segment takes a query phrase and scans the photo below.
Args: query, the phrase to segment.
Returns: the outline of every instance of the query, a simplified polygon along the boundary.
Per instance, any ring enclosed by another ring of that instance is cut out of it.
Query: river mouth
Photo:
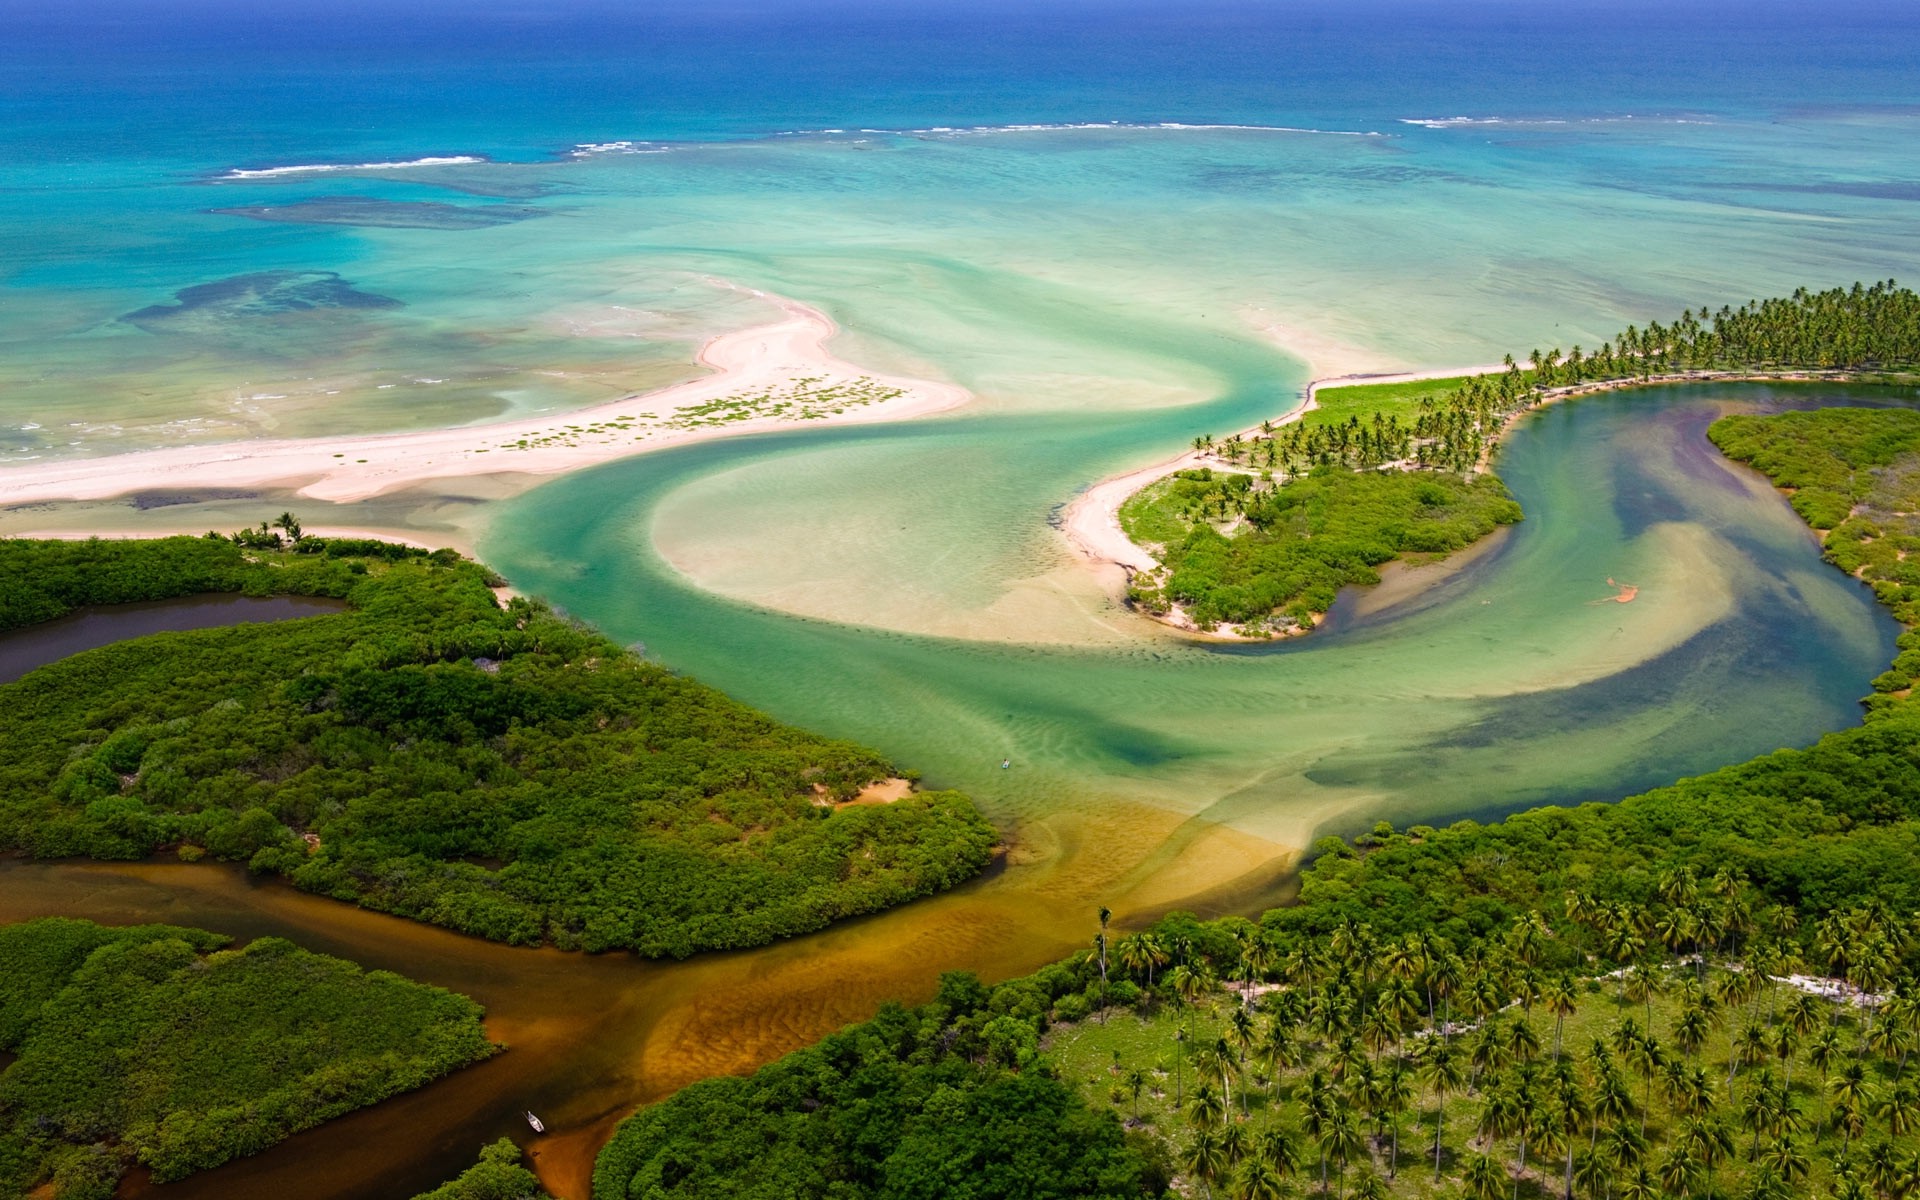
[[[1858,697],[1892,654],[1895,626],[1864,589],[1821,562],[1814,539],[1765,481],[1716,455],[1704,427],[1723,411],[1913,401],[1883,389],[1694,386],[1587,398],[1534,414],[1512,435],[1499,467],[1529,515],[1499,545],[1414,600],[1345,619],[1310,637],[1272,646],[1200,647],[1149,627],[1115,644],[1067,647],[928,637],[798,617],[727,600],[693,587],[650,549],[648,512],[686,480],[873,432],[821,432],[689,448],[566,477],[504,507],[484,554],[516,584],[779,717],[878,746],[941,785],[967,788],[1008,835],[1006,869],[945,894],[769,947],[667,964],[500,946],[343,905],[214,864],[0,863],[0,920],[59,913],[115,922],[171,920],[248,938],[268,934],[474,995],[508,1051],[490,1062],[156,1193],[179,1198],[411,1196],[459,1172],[486,1140],[514,1136],[556,1195],[585,1200],[594,1154],[621,1116],[700,1077],[745,1071],[871,1013],[882,1001],[926,999],[942,970],[967,968],[993,980],[1025,972],[1089,944],[1103,903],[1125,929],[1172,907],[1249,913],[1284,899],[1300,849],[1321,833],[1497,813],[1542,802],[1609,799],[1855,723]],[[1000,492],[998,519],[1047,511],[1076,470],[1066,445],[1058,478]],[[943,437],[939,422],[887,437]],[[521,1112],[536,1111],[551,1132],[535,1137]],[[1624,605],[1608,576],[1641,589]],[[965,554],[956,538],[941,571]]]
[[[346,602],[322,597],[284,596],[256,597],[233,594],[202,594],[165,600],[82,607],[50,621],[0,634],[0,684],[13,682],[31,671],[89,649],[162,632],[178,632],[318,616],[345,611]]]

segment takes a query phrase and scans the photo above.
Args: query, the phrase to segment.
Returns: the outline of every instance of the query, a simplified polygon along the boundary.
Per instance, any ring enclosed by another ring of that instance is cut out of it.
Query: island
[[[1713,380],[1901,379],[1920,371],[1920,296],[1891,280],[1683,314],[1669,323],[1628,328],[1594,350],[1534,350],[1523,367],[1508,356],[1501,371],[1463,376],[1312,387],[1303,405],[1276,421],[1222,438],[1196,436],[1191,453],[1128,479],[1143,486],[1121,501],[1112,519],[1144,556],[1127,555],[1129,605],[1173,627],[1222,638],[1267,638],[1307,632],[1327,613],[1342,586],[1376,584],[1378,566],[1396,560],[1435,561],[1522,517],[1491,468],[1501,435],[1523,414],[1566,398],[1622,388]],[[1068,519],[1069,529],[1097,520],[1083,512]]]

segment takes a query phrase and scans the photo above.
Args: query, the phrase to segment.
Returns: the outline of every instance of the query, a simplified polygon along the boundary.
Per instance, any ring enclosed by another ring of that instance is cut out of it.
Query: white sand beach
[[[837,327],[824,313],[793,300],[756,292],[783,311],[779,321],[716,336],[699,353],[699,362],[714,373],[700,379],[596,406],[500,423],[357,437],[262,439],[0,467],[0,505],[59,500],[97,500],[144,491],[226,487],[279,487],[319,500],[348,503],[437,478],[491,474],[552,475],[670,446],[801,425],[901,420],[955,408],[971,399],[967,390],[948,384],[880,375],[839,359],[826,348]]]

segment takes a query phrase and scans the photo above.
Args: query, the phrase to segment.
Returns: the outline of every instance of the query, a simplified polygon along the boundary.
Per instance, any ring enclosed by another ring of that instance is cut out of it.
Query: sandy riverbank
[[[757,292],[784,313],[776,322],[716,336],[700,351],[699,362],[714,373],[686,383],[588,408],[492,424],[390,434],[299,439],[256,440],[0,467],[0,505],[59,500],[95,500],[147,491],[260,487],[290,489],[301,496],[332,502],[357,501],[434,479],[506,473],[535,477],[552,475],[670,446],[797,425],[856,423],[907,419],[958,407],[971,395],[955,385],[879,375],[835,357],[825,346],[837,328],[824,313],[795,301]]]
[[[1147,467],[1097,482],[1073,499],[1062,514],[1061,528],[1070,544],[1094,564],[1122,566],[1129,574],[1158,567],[1154,557],[1130,540],[1119,525],[1118,510],[1128,498],[1150,484],[1182,470],[1206,466],[1235,472],[1246,469],[1207,450],[1191,450]],[[1270,423],[1277,428],[1297,421],[1317,408],[1317,393],[1324,388],[1366,384],[1413,382],[1504,370],[1503,363],[1403,373],[1355,373],[1316,379],[1308,384],[1298,405]],[[1240,432],[1248,436],[1262,431],[1258,426]]]
[[[1073,500],[1064,512],[1061,527],[1071,545],[1097,567],[1119,566],[1130,580],[1135,572],[1158,569],[1159,561],[1125,535],[1117,513],[1128,498],[1145,487],[1180,470],[1206,466],[1225,471],[1246,469],[1208,451],[1195,450],[1093,485]],[[1859,373],[1842,370],[1791,370],[1768,372],[1697,369],[1628,378],[1592,381],[1543,390],[1537,402],[1507,415],[1475,465],[1477,471],[1489,471],[1494,453],[1520,419],[1541,408],[1575,397],[1609,391],[1679,383],[1801,381],[1846,381],[1860,378]],[[1330,387],[1410,382],[1502,372],[1506,363],[1407,372],[1344,374],[1310,381],[1299,405],[1270,424],[1276,428],[1296,421],[1317,408],[1317,392]],[[1202,632],[1177,608],[1167,616],[1150,618],[1191,636],[1224,641],[1250,640],[1229,626]],[[1600,602],[1631,602],[1640,590],[1632,585],[1616,585],[1624,590]],[[1257,427],[1241,431],[1243,438],[1265,432]],[[1440,580],[1445,573],[1435,572],[1429,579]]]

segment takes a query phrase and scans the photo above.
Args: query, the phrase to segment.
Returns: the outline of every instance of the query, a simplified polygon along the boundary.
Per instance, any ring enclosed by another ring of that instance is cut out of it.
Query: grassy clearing
[[[1316,409],[1302,417],[1308,425],[1339,425],[1352,416],[1369,423],[1375,414],[1397,417],[1410,423],[1419,415],[1422,400],[1439,405],[1467,382],[1469,376],[1462,375],[1431,380],[1389,383],[1354,384],[1319,389],[1315,394]]]

